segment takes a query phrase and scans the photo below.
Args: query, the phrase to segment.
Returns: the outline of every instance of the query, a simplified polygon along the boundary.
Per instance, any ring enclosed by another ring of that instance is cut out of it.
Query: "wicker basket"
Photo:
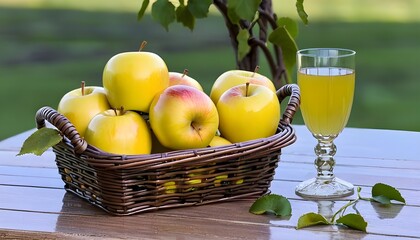
[[[75,194],[110,213],[116,215],[127,215],[154,210],[205,204],[242,198],[255,198],[267,193],[274,175],[282,148],[291,144],[296,140],[294,131],[290,124],[300,102],[300,95],[298,86],[294,84],[289,84],[276,91],[280,102],[285,98],[290,96],[289,100],[275,135],[265,138],[218,147],[174,151],[163,153],[144,155],[117,155],[104,152],[90,145],[80,137],[72,124],[62,115],[50,107],[42,107],[36,114],[37,128],[45,127],[45,120],[60,130],[64,140],[52,148],[56,155],[56,164],[64,182],[66,190]]]

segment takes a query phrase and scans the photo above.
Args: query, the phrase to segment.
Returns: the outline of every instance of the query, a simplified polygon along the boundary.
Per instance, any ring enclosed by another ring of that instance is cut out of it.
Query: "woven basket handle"
[[[280,102],[282,102],[286,97],[290,96],[289,101],[285,110],[282,117],[282,121],[284,121],[289,124],[292,122],[294,114],[295,114],[298,109],[300,105],[300,90],[298,85],[296,84],[287,84],[283,86],[278,90],[277,91],[277,95]]]
[[[88,144],[80,135],[72,123],[64,116],[51,107],[42,107],[37,111],[36,116],[36,123],[38,129],[45,127],[45,120],[53,125],[65,136],[69,139],[74,148],[75,154],[79,154],[83,153],[86,149]]]

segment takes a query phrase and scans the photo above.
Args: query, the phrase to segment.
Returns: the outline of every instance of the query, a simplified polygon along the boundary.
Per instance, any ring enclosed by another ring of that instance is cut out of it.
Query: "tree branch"
[[[277,67],[275,62],[272,56],[270,51],[266,45],[265,42],[256,38],[250,38],[249,41],[248,41],[251,46],[257,46],[261,48],[264,54],[267,59],[271,72],[272,76],[276,75],[275,74],[275,70]]]
[[[275,74],[273,74],[273,81],[277,84],[276,87],[282,86],[281,85],[281,79],[285,78],[284,79],[286,84],[290,82],[289,81],[283,59],[283,56],[281,46],[276,46],[278,45],[273,44],[274,52],[277,65],[276,67]],[[278,27],[277,22],[277,18],[276,14],[272,12],[270,13],[265,10],[266,9],[260,8],[259,9],[260,18],[267,20],[270,24],[272,29],[274,30]]]
[[[258,49],[260,48],[263,52],[267,60],[275,86],[279,89],[282,85],[282,79],[284,78],[287,84],[288,82],[287,75],[283,61],[281,46],[273,45],[273,54],[267,45],[268,35],[268,29],[270,26],[273,30],[277,28],[277,18],[272,9],[272,0],[262,0],[262,1],[258,9],[259,16],[257,22],[251,22],[244,20],[240,20],[238,24],[231,23],[228,14],[227,0],[213,0],[213,4],[219,11],[225,20],[225,24],[228,30],[230,39],[234,50],[237,68],[250,71],[253,71],[258,64],[259,58]],[[238,42],[236,38],[241,29],[246,29],[249,33],[250,36],[248,42],[251,49],[245,57],[241,60],[238,59]],[[258,24],[258,37],[254,36],[253,30]]]

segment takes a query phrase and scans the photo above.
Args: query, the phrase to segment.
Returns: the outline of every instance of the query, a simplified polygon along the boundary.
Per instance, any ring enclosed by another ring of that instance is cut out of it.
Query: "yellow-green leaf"
[[[353,213],[350,213],[339,218],[339,219],[335,222],[340,223],[350,228],[357,230],[366,232],[367,224],[367,223],[361,215]]]
[[[292,211],[290,203],[287,198],[284,197],[279,195],[274,194],[270,194],[259,198],[252,205],[249,210],[251,213],[260,215],[266,213],[266,212],[276,214],[274,215],[281,216],[290,216]]]
[[[393,200],[398,201],[402,203],[406,203],[405,199],[404,199],[399,191],[393,187],[386,184],[380,183],[376,183],[372,188],[372,198],[373,200],[382,204],[391,204],[391,200]]]
[[[298,223],[296,228],[299,229],[316,225],[327,225],[331,224],[325,217],[317,213],[315,213],[311,212],[303,215],[298,219]]]
[[[62,140],[62,136],[61,136],[59,131],[55,129],[49,128],[44,127],[44,128],[39,129],[29,136],[24,142],[22,147],[20,151],[17,155],[30,154],[30,153],[34,154],[38,156],[42,155],[47,149],[57,144]]]
[[[248,43],[249,36],[250,36],[249,32],[245,29],[241,29],[238,34],[237,36],[238,46],[238,58],[240,62],[249,52],[251,48]]]

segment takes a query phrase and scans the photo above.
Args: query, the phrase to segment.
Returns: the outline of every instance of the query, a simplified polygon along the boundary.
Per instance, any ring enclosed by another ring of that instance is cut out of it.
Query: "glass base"
[[[333,178],[329,178],[325,179],[319,178],[313,178],[305,181],[301,183],[296,187],[295,192],[298,195],[305,198],[323,199],[327,199],[338,198],[348,196],[354,194],[354,186],[350,183],[335,177]]]

